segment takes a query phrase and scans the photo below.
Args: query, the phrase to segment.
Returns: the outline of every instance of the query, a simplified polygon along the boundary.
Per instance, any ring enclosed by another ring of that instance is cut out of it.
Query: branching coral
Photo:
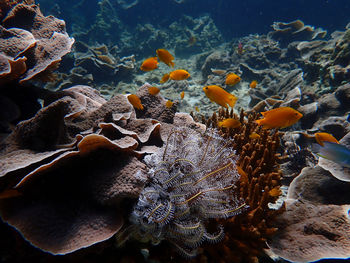
[[[238,198],[234,193],[238,193],[237,183],[239,176],[236,166],[236,154],[230,146],[230,141],[225,140],[213,129],[209,129],[203,134],[188,128],[173,129],[161,150],[145,158],[146,163],[150,168],[150,182],[141,193],[139,199],[132,212],[131,219],[134,238],[144,241],[150,241],[156,245],[163,240],[170,241],[185,257],[192,257],[196,255],[196,248],[203,242],[216,243],[224,237],[223,227],[219,225],[215,233],[209,233],[206,226],[210,218],[228,218],[238,214],[247,207],[243,200]],[[130,231],[129,227],[124,231]]]

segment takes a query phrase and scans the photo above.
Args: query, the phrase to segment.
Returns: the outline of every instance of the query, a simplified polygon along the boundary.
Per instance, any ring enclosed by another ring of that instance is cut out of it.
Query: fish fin
[[[175,65],[175,63],[171,61],[170,63],[169,61],[170,66],[173,68]]]
[[[255,120],[255,124],[256,123],[259,125],[263,125],[262,121],[264,120],[262,119],[258,119],[260,120]]]

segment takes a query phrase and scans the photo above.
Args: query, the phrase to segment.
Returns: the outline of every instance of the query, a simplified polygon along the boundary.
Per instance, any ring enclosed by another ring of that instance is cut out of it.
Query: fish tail
[[[175,63],[171,61],[170,63],[169,63],[172,68],[175,66]]]
[[[230,107],[234,107],[236,103],[237,99],[237,98],[232,96],[231,98],[230,96],[228,103]]]

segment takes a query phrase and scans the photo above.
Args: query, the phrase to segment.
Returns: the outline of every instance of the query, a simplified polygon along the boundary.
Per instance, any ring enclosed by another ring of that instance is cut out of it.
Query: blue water
[[[350,22],[350,0],[291,0],[287,1],[277,0],[243,0],[239,1],[225,0],[187,0],[183,3],[179,4],[172,0],[139,0],[138,4],[128,9],[121,9],[116,0],[109,0],[112,6],[116,7],[118,17],[125,25],[134,26],[141,24],[149,23],[153,25],[166,26],[179,19],[183,15],[188,15],[194,17],[204,14],[208,14],[213,18],[216,25],[228,41],[233,37],[239,37],[254,33],[267,33],[271,28],[271,24],[276,21],[281,21],[288,22],[297,19],[301,19],[307,24],[317,27],[321,27],[331,32],[338,30],[343,30],[346,25]],[[73,32],[72,25],[76,19],[86,19],[86,25],[94,21],[98,7],[98,1],[94,0],[77,1],[59,0],[40,0],[41,7],[46,15],[52,13],[59,7],[60,13],[55,15],[63,19],[67,22],[67,28],[69,32]],[[72,2],[75,3],[76,8],[72,7]]]

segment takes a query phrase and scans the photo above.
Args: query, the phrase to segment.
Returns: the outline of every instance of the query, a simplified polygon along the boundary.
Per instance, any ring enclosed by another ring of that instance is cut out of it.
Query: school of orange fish
[[[290,107],[281,107],[260,113],[263,118],[256,120],[256,123],[266,129],[282,129],[290,126],[298,122],[303,116],[300,112]],[[228,92],[223,88],[218,85],[211,85],[203,87],[203,91],[209,100],[225,108],[234,107],[238,98],[234,95]],[[156,57],[151,57],[144,60],[140,68],[143,71],[152,71],[158,68],[159,61],[172,68],[175,68],[174,57],[165,49],[156,49]],[[161,84],[170,80],[177,81],[182,81],[187,79],[191,76],[189,72],[184,69],[176,69],[163,75],[160,81]],[[324,142],[339,143],[331,134],[325,133],[317,133],[312,136],[304,134],[309,138],[314,138],[319,145],[324,146]],[[218,126],[223,128],[232,129],[238,128],[241,125],[240,121],[233,118],[228,118],[223,120],[218,121]],[[226,74],[225,80],[225,85],[229,86],[233,86],[240,82],[241,78],[236,74],[231,72],[227,73],[221,70],[217,70],[221,74]],[[130,94],[127,98],[136,110],[143,110],[143,106],[139,97],[134,94]],[[153,86],[148,89],[150,94],[156,96],[160,91],[159,87]],[[249,85],[250,88],[255,89],[258,85],[258,81],[254,80]],[[172,100],[167,100],[165,104],[166,108],[171,108],[173,104]],[[253,132],[249,137],[253,139],[257,139],[261,136]],[[185,92],[181,90],[180,98],[184,100]],[[198,113],[200,109],[195,105],[195,109]]]

